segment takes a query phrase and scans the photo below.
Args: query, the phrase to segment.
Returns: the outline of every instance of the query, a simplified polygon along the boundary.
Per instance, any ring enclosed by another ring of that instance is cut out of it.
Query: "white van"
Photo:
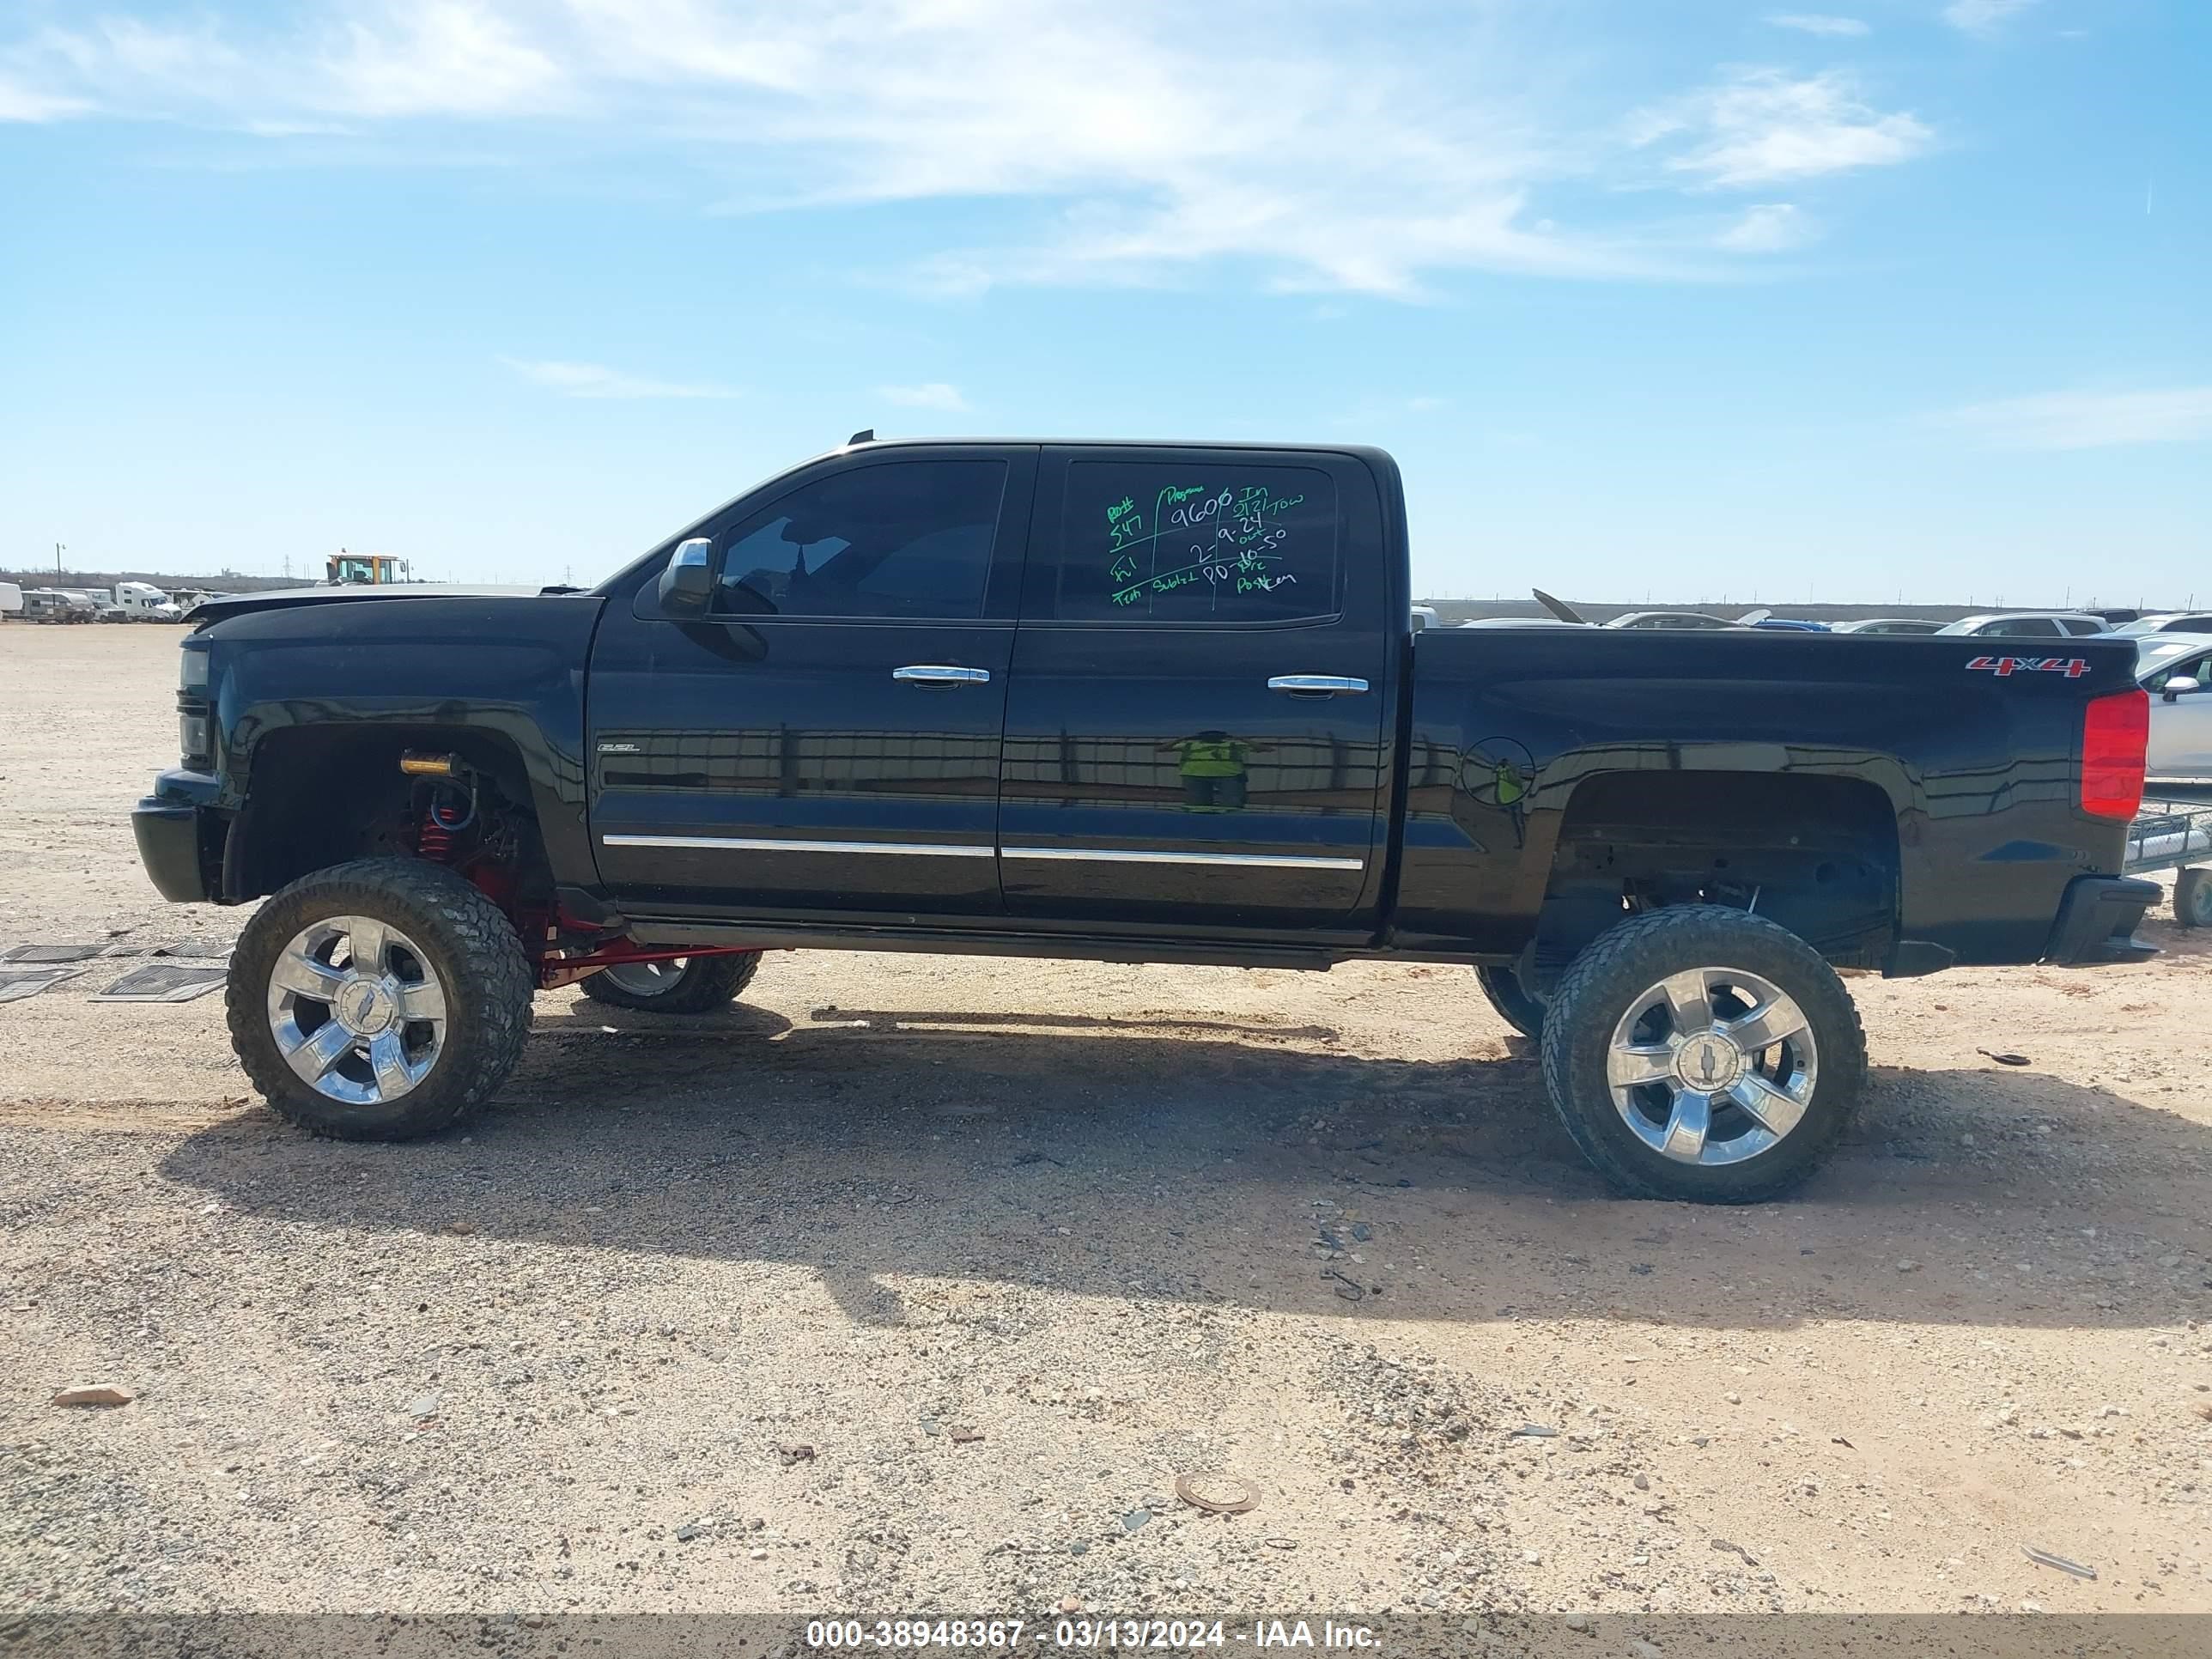
[[[0,582],[0,619],[21,619],[24,608],[22,589],[19,584],[9,582]]]

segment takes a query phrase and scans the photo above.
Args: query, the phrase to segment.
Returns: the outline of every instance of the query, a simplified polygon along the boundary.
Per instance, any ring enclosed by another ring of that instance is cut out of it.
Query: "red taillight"
[[[2087,706],[2084,725],[2081,799],[2082,810],[2091,815],[2121,819],[2133,818],[2140,808],[2145,783],[2149,717],[2148,693],[2136,689],[2094,698]]]

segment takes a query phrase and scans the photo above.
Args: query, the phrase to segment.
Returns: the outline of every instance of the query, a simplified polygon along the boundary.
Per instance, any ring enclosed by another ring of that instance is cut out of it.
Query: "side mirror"
[[[2179,696],[2199,692],[2201,688],[2200,682],[2196,678],[2185,677],[2168,679],[2163,689],[2162,700],[2168,702],[2174,702]]]
[[[679,544],[658,580],[658,594],[662,610],[671,616],[701,617],[708,612],[714,586],[711,568],[712,543],[706,538],[694,538]]]

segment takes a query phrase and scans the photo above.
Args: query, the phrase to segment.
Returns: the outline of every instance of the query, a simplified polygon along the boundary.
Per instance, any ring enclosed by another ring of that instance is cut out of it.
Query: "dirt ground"
[[[1741,1212],[1615,1200],[1550,1118],[1529,1048],[1494,1019],[1464,969],[1358,964],[1326,975],[824,953],[771,956],[744,1005],[720,1016],[653,1019],[546,994],[522,1070],[467,1133],[402,1147],[323,1145],[283,1129],[246,1097],[214,995],[177,1006],[88,1000],[134,963],[108,957],[0,1018],[0,1609],[976,1611],[1187,1611],[2212,1610],[2212,946],[2159,918],[2154,963],[2098,973],[1963,971],[1916,983],[1855,980],[1877,1071],[1858,1129],[1802,1199]],[[0,945],[228,939],[239,914],[161,904],[137,866],[126,812],[174,749],[174,629],[0,626]],[[1256,1508],[1215,1517],[1176,1498],[1176,1475],[1211,1469],[1252,1482]],[[56,1389],[103,1382],[136,1393],[116,1410],[51,1406]],[[2094,1581],[2033,1563],[2026,1546],[2094,1567]]]

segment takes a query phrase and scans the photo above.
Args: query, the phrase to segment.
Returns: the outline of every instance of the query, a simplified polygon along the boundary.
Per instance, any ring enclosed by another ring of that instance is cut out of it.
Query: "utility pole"
[[[62,575],[63,572],[62,556],[64,550],[64,544],[58,543],[55,544],[56,552],[56,572],[58,578]]]

